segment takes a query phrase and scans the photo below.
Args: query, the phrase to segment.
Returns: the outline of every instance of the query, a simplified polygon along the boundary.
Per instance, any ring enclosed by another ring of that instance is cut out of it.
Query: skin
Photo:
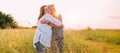
[[[44,6],[45,13],[49,13],[50,14],[51,13],[50,9],[46,6],[45,8]]]

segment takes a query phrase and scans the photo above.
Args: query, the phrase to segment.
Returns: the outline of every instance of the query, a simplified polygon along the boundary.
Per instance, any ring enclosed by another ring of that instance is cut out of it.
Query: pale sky
[[[55,5],[57,12],[61,14],[63,18],[63,23],[65,26],[65,28],[80,29],[86,28],[87,26],[91,26],[90,27],[95,29],[96,28],[113,29],[120,29],[120,0],[0,0],[0,11],[4,12],[8,14],[12,14],[12,15],[16,21],[17,21],[20,26],[31,26],[36,25],[37,19],[39,14],[39,10],[42,5],[52,4],[56,4]]]

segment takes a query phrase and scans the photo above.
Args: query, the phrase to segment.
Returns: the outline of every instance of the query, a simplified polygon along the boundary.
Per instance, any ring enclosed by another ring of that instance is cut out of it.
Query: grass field
[[[64,53],[120,53],[120,30],[65,30],[64,33]],[[33,39],[35,31],[35,29],[3,29],[5,30],[1,29],[0,30],[0,53],[33,53],[37,52],[35,50],[35,48],[33,48]]]

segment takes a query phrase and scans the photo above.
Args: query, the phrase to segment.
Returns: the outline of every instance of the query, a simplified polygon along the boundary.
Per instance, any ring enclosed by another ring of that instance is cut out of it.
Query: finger
[[[41,23],[43,23],[42,19],[40,22]]]
[[[44,20],[39,21],[42,23],[44,23]]]

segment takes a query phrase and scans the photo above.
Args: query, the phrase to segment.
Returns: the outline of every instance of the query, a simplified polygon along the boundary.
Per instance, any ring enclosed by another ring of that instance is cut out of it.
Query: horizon
[[[0,3],[0,11],[1,11],[7,14],[12,14],[12,15],[17,22],[19,26],[29,27],[36,26],[37,24],[37,18],[39,14],[39,10],[42,5],[55,4],[55,7],[57,11],[57,13],[61,14],[63,18],[63,23],[65,26],[65,28],[76,29],[84,29],[88,27],[88,26],[94,29],[98,28],[103,29],[120,29],[120,0],[96,0],[98,1],[94,0],[84,0],[86,1],[80,0],[64,0],[58,1],[50,0],[52,1],[46,0],[47,1],[41,0],[18,0],[20,1],[12,0],[13,1],[7,0],[1,0]]]

